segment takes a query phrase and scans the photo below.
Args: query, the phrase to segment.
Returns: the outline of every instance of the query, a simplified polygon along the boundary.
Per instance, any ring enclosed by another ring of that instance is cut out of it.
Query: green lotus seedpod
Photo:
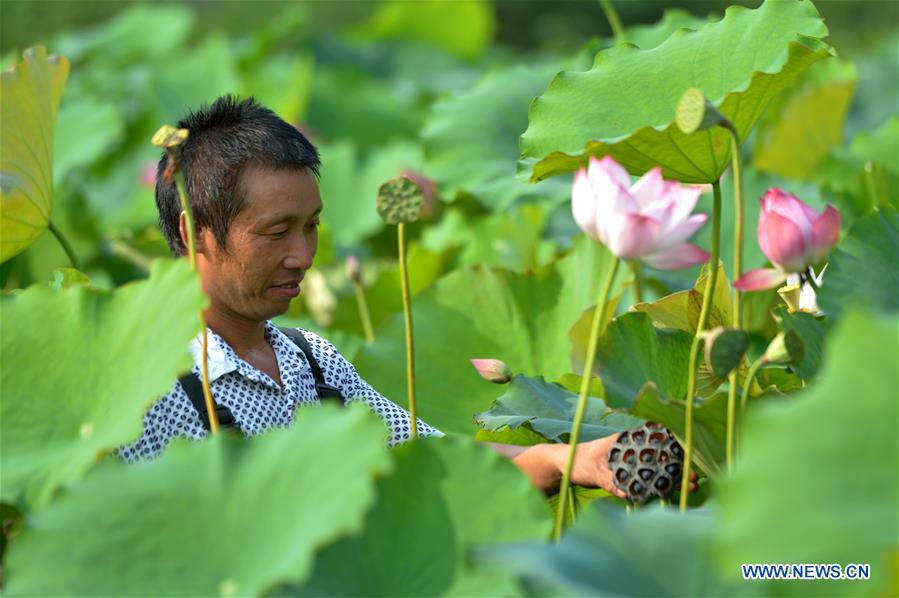
[[[726,377],[732,370],[738,366],[750,344],[749,334],[743,330],[729,329],[718,327],[709,331],[705,336],[705,359],[708,366],[715,375],[720,378]]]
[[[628,500],[638,503],[643,503],[653,496],[667,498],[680,486],[683,469],[683,449],[670,430],[657,423],[648,422],[639,427],[622,433],[609,452],[609,466],[612,470],[615,486],[627,493]]]
[[[421,187],[409,178],[404,176],[400,176],[386,182],[379,189],[377,199],[377,212],[386,223],[394,225],[401,223],[412,223],[419,219],[425,201]]]
[[[804,346],[799,336],[793,330],[788,330],[780,333],[771,341],[764,355],[764,359],[766,363],[775,364],[783,364],[794,363],[801,360],[804,353]]]
[[[154,146],[166,149],[172,149],[182,144],[188,138],[189,132],[187,129],[179,129],[169,125],[163,125],[153,136],[151,141]]]
[[[698,88],[688,88],[683,94],[678,102],[675,120],[676,124],[684,133],[689,134],[699,131],[709,129],[719,125],[723,125],[729,122],[704,95]]]

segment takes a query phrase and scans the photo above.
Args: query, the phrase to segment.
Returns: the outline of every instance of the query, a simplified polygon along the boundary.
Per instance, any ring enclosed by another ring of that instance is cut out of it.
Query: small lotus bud
[[[347,275],[354,284],[362,284],[361,270],[359,261],[355,255],[351,254],[347,256],[345,264]]]
[[[157,168],[155,163],[148,163],[141,168],[139,176],[139,181],[142,186],[149,187],[155,187]]]
[[[791,330],[779,333],[770,343],[764,355],[765,362],[773,364],[783,364],[794,363],[802,358],[804,350],[802,342],[798,335]]]
[[[421,219],[427,219],[434,213],[436,206],[436,184],[431,180],[422,174],[413,170],[407,169],[400,174],[415,182],[420,187],[423,197],[423,203],[420,216]]]
[[[481,377],[491,382],[498,384],[503,384],[507,383],[511,380],[513,373],[507,364],[499,360],[493,359],[470,359],[472,364],[478,372]]]

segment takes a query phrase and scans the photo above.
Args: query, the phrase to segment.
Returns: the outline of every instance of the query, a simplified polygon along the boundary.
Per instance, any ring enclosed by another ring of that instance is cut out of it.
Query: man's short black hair
[[[230,225],[243,207],[245,200],[240,185],[241,172],[245,166],[260,166],[270,168],[306,168],[318,178],[320,163],[318,151],[303,134],[252,98],[241,100],[235,96],[225,95],[189,114],[178,123],[178,127],[190,130],[188,139],[181,145],[179,167],[183,173],[196,227],[211,228],[219,246],[227,250],[227,238]],[[156,199],[161,228],[172,251],[177,257],[188,252],[180,239],[179,222],[181,207],[175,182],[166,183],[163,178],[168,158],[164,154],[158,165],[156,181]]]

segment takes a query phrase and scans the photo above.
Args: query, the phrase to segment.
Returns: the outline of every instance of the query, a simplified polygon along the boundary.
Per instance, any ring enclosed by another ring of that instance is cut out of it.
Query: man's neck
[[[228,343],[238,356],[246,356],[258,350],[268,343],[265,338],[265,322],[252,321],[234,314],[226,312],[210,307],[204,314],[207,325]]]

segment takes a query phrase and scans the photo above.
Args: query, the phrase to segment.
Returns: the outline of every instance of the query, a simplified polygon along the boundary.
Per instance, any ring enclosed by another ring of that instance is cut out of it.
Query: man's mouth
[[[293,279],[295,280],[286,281],[272,286],[269,288],[277,293],[285,295],[291,298],[296,297],[300,291],[299,284],[300,286],[301,279]]]

